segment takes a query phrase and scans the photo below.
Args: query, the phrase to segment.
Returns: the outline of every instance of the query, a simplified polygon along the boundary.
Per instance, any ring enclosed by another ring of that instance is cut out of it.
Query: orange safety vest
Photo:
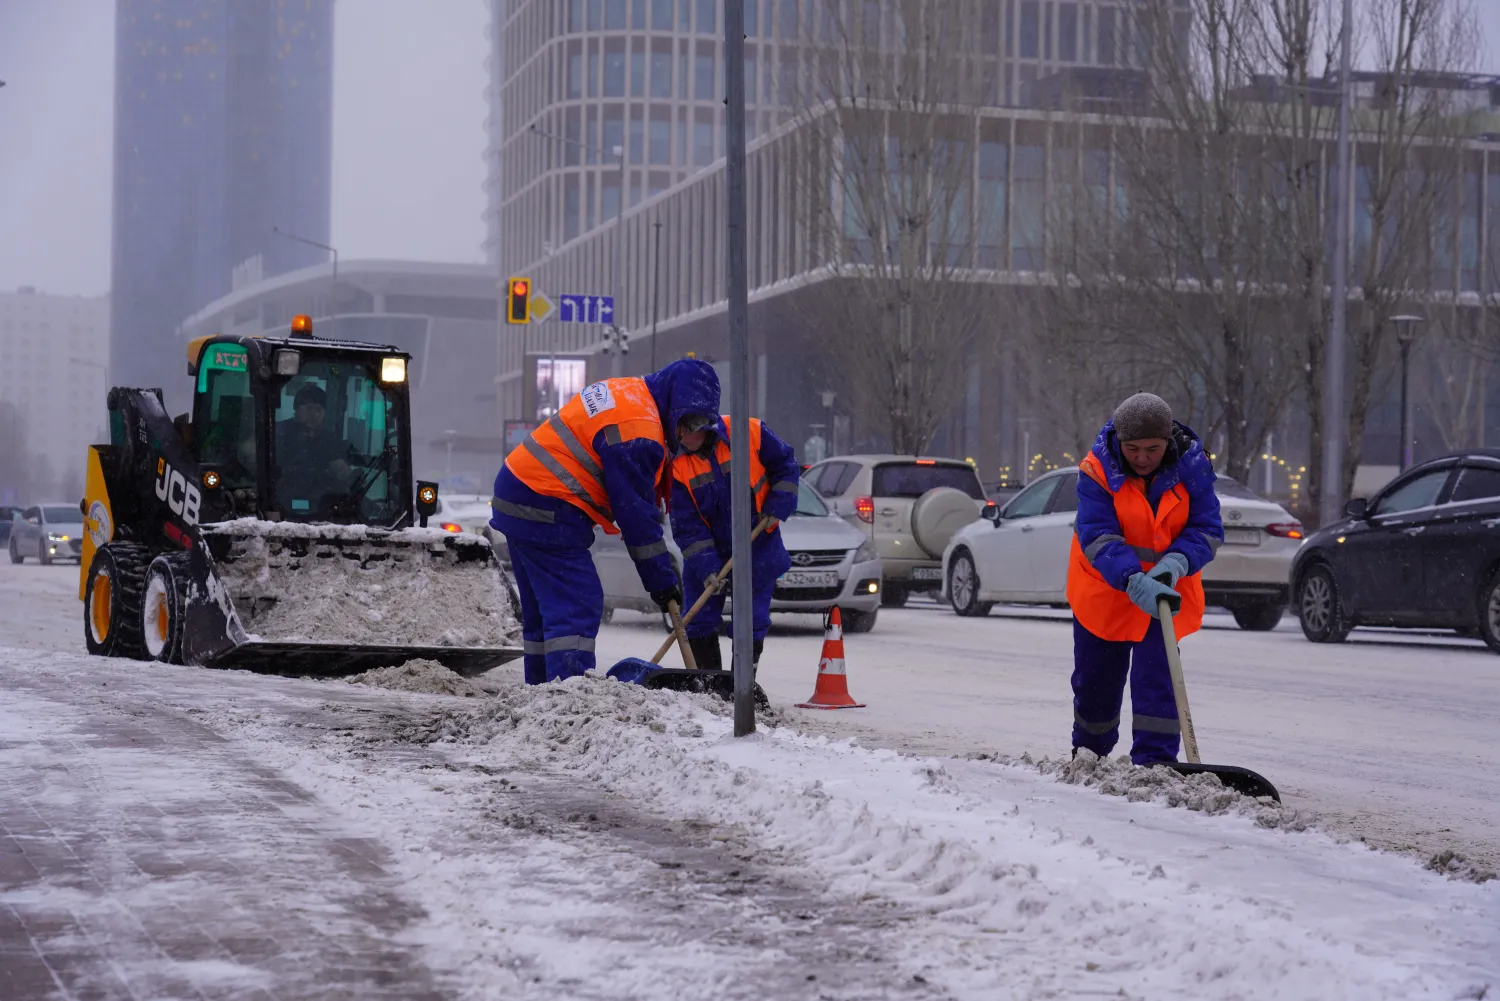
[[[601,431],[611,444],[645,437],[663,446],[663,460],[656,473],[659,494],[666,494],[666,441],[658,408],[643,378],[611,378],[594,383],[575,396],[508,455],[504,463],[519,480],[541,495],[559,498],[579,508],[609,534],[618,534],[604,482],[601,461],[592,444]]]
[[[685,453],[673,458],[672,473],[675,480],[685,485],[701,518],[703,517],[695,491],[713,482],[712,465],[708,459],[692,453]],[[762,424],[759,419],[751,418],[749,422],[750,455],[749,462],[757,515],[763,510],[771,490],[760,454]],[[721,468],[728,468],[731,458],[728,436],[730,429],[730,417],[722,416],[727,436],[718,441],[715,447],[716,457]]]
[[[1138,642],[1145,638],[1151,618],[1137,607],[1125,592],[1110,585],[1086,558],[1075,531],[1072,543],[1066,596],[1077,620],[1091,633],[1104,640]],[[1147,497],[1144,479],[1128,476],[1120,490],[1111,492],[1125,543],[1135,549],[1144,570],[1149,571],[1186,526],[1190,511],[1190,499],[1184,484],[1177,484],[1162,496],[1154,513]],[[1200,629],[1206,603],[1199,573],[1180,578],[1175,588],[1182,597],[1181,611],[1173,620],[1178,638],[1188,635]],[[1089,476],[1108,490],[1108,478],[1100,461],[1091,451],[1080,464],[1081,474]]]

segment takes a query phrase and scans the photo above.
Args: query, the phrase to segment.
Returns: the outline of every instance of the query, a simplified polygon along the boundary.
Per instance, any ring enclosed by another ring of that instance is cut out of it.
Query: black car
[[[1427,461],[1406,471],[1369,500],[1350,500],[1345,520],[1315,532],[1301,548],[1292,568],[1293,591],[1304,634],[1314,642],[1342,642],[1354,626],[1385,626],[1453,629],[1465,635],[1480,635],[1495,652],[1500,652],[1500,473],[1500,450],[1476,450]]]

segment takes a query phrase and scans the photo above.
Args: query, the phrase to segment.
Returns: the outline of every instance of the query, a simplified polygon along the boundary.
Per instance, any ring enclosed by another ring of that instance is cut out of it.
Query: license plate
[[[911,575],[913,580],[930,580],[934,581],[941,580],[942,573],[941,568],[934,567],[932,568],[915,568]]]
[[[789,571],[778,580],[778,584],[783,587],[827,587],[839,585],[838,573],[834,571]]]
[[[1263,538],[1263,533],[1260,529],[1230,528],[1225,530],[1225,543],[1233,545],[1259,545]]]

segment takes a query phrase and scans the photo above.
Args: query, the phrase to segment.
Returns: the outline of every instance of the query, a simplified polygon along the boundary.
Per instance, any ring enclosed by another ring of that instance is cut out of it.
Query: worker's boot
[[[704,636],[689,637],[688,641],[694,657],[697,668],[701,670],[722,670],[722,662],[718,635],[715,633]]]

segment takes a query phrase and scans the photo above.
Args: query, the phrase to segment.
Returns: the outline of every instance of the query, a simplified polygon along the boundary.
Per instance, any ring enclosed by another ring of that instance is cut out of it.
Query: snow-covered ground
[[[1273,825],[1286,815],[1250,804],[1213,816],[1061,783],[1024,765],[936,756],[975,751],[1066,752],[1066,629],[1044,619],[965,621],[929,608],[883,616],[875,634],[847,638],[851,687],[870,709],[817,717],[784,705],[809,694],[819,638],[811,632],[773,635],[761,672],[783,725],[736,742],[721,704],[589,679],[527,690],[513,665],[484,677],[485,696],[439,696],[82,657],[75,570],[0,566],[0,811],[48,820],[24,837],[0,828],[0,853],[40,851],[33,877],[0,864],[0,914],[51,932],[33,946],[83,978],[56,997],[194,997],[721,998],[1481,998],[1500,989],[1500,884],[1445,879],[1422,869],[1418,858]],[[1489,653],[1383,645],[1313,648],[1296,635],[1210,632],[1185,644],[1200,735],[1211,758],[1256,766],[1284,788],[1290,807],[1319,812],[1323,795],[1340,795],[1346,823],[1399,806],[1395,819],[1367,825],[1389,837],[1420,821],[1432,829],[1494,826],[1496,755],[1481,726],[1496,719]],[[299,936],[298,960],[239,951],[233,931],[249,921],[278,941]],[[624,619],[601,639],[601,660],[650,647],[655,634]],[[43,829],[88,867],[89,881],[49,877]],[[196,953],[153,925],[166,907],[194,921]],[[1382,767],[1397,784],[1386,799],[1359,800]],[[166,878],[140,859],[168,855],[188,869]],[[347,971],[374,955],[388,975],[363,981]]]

